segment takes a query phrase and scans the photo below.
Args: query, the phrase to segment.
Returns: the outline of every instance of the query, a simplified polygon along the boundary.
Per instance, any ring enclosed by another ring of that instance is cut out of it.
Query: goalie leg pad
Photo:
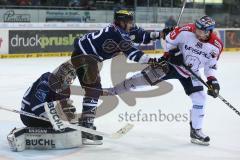
[[[56,131],[50,128],[41,128],[25,127],[27,128],[22,128],[18,129],[14,128],[9,134],[7,137],[9,144],[11,150],[17,152],[22,151],[28,149],[42,150],[63,149],[73,148],[82,146],[82,138],[81,131],[77,131],[69,128],[66,128],[64,132],[62,132]]]

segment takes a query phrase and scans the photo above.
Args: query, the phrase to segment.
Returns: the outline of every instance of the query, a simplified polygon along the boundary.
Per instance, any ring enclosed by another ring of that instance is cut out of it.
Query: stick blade
[[[129,123],[127,124],[116,132],[111,135],[112,138],[115,139],[119,139],[120,138],[129,132],[134,126],[135,125]]]

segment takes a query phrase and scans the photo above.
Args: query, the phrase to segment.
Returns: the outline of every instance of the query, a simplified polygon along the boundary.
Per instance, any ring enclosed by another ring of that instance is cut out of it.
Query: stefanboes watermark
[[[188,122],[189,120],[189,114],[187,113],[166,113],[159,109],[155,112],[153,113],[145,112],[141,109],[140,109],[136,112],[131,113],[129,112],[123,112],[118,115],[118,121],[121,122],[170,122],[168,123],[175,122]]]

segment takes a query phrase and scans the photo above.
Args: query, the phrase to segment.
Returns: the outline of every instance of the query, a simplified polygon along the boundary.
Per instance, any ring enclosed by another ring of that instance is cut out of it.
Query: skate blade
[[[102,145],[103,144],[102,140],[92,140],[84,138],[82,140],[83,145]]]
[[[191,138],[191,143],[200,145],[207,146],[209,145],[209,142],[204,142],[197,139]]]

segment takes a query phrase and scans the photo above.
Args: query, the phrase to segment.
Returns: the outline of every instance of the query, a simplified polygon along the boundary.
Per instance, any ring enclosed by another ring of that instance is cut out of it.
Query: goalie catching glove
[[[208,92],[207,90],[208,95],[209,95],[215,98],[218,97],[220,88],[220,86],[216,78],[214,77],[208,77],[208,82],[207,80],[208,88]]]
[[[76,108],[75,107],[73,104],[73,100],[69,99],[63,99],[65,100],[61,100],[60,103],[62,110],[66,117],[68,121],[70,121],[74,119],[75,117]]]

